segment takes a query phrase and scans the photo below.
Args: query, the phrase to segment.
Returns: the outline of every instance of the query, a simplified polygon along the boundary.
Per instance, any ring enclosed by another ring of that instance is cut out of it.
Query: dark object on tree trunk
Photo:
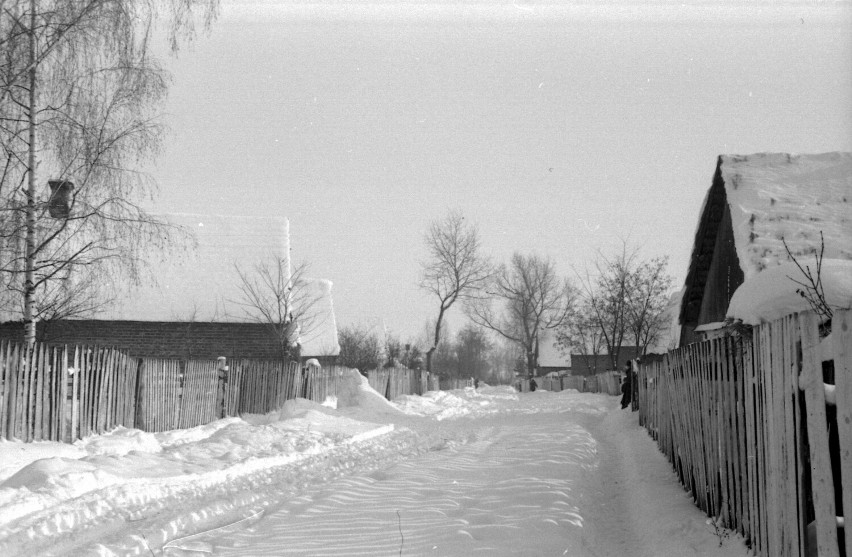
[[[63,180],[49,180],[48,182],[51,192],[48,205],[49,213],[52,218],[59,219],[64,219],[69,217],[70,213],[70,198],[75,186],[72,182]]]

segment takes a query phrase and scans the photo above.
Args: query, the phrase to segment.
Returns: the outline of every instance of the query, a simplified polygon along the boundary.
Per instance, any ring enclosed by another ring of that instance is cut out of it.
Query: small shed
[[[725,320],[730,302],[736,290],[747,280],[767,269],[789,261],[784,241],[796,258],[811,258],[820,249],[821,233],[825,243],[824,259],[852,260],[852,153],[833,152],[809,155],[793,155],[782,153],[763,153],[745,156],[723,155],[718,157],[712,183],[701,210],[679,312],[680,345],[702,339],[701,331],[715,331]]]

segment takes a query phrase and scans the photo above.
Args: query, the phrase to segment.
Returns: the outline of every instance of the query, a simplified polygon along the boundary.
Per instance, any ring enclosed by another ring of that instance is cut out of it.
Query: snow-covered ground
[[[198,428],[154,434],[120,428],[106,435],[91,437],[73,444],[0,442],[0,555],[372,555],[576,555],[585,556],[748,555],[741,537],[716,530],[677,483],[671,468],[631,412],[618,410],[617,398],[573,391],[516,394],[510,387],[487,387],[403,397],[389,404],[355,374],[350,395],[322,406],[305,400],[289,401],[279,413],[226,419]]]

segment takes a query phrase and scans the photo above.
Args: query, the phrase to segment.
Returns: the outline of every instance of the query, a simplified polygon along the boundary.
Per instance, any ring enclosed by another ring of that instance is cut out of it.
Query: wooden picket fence
[[[606,372],[589,376],[536,377],[537,388],[555,392],[571,389],[583,392],[599,393],[613,395],[620,395],[620,374],[616,372]],[[516,382],[515,387],[519,392],[529,392],[529,380],[525,379]]]
[[[188,428],[205,424],[225,416],[237,415],[238,403],[236,398],[237,390],[230,388],[236,381],[227,380],[223,374],[221,380],[218,360],[177,360],[144,358],[140,360],[138,390],[135,394],[137,401],[137,427],[143,431],[156,432]]]
[[[93,433],[101,433],[120,425],[133,428],[135,417],[134,397],[137,371],[136,360],[118,351],[109,348],[53,346],[38,344],[31,346],[3,341],[0,345],[0,438],[28,441],[50,440],[70,442]]]
[[[226,416],[235,416],[245,413],[265,413],[281,408],[288,399],[305,398],[320,402],[340,394],[351,370],[338,366],[302,366],[296,362],[245,360],[175,360],[148,358],[136,359],[116,350],[94,347],[72,347],[37,344],[32,347],[3,341],[0,345],[0,438],[28,441],[53,440],[70,442],[95,433],[103,433],[119,425],[154,432],[189,428],[209,423]],[[404,368],[392,368],[371,372],[370,381],[385,397],[394,398],[403,394],[418,394],[438,388],[437,376]]]
[[[852,527],[846,526],[852,509],[852,311],[838,311],[834,316],[830,336],[821,335],[821,326],[814,312],[804,312],[753,328],[752,335],[719,338],[683,347],[656,359],[644,359],[639,367],[638,392],[640,419],[671,462],[682,484],[690,490],[697,505],[720,525],[743,534],[756,555],[771,557],[852,555]]]
[[[238,401],[237,408],[239,413],[253,413],[262,414],[281,408],[286,400],[304,396],[304,387],[305,381],[301,366],[298,362],[242,360],[231,364],[229,370],[235,375],[228,382],[238,386]]]
[[[457,378],[441,377],[439,379],[441,390],[449,390],[462,389],[474,386],[474,380],[471,378]]]
[[[429,390],[438,390],[438,377],[421,370],[414,370],[403,367],[393,367],[367,371],[367,375],[370,386],[389,400],[392,400],[401,395],[421,395]],[[441,387],[448,388],[443,383]]]

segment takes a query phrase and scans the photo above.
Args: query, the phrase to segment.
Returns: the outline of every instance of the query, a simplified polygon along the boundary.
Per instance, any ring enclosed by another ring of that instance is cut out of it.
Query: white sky
[[[569,3],[448,1],[444,2],[312,3],[226,2],[213,30],[169,63],[175,77],[166,116],[173,133],[154,173],[162,189],[157,210],[289,216],[294,261],[309,260],[314,276],[333,280],[338,324],[383,324],[404,338],[418,334],[435,306],[417,287],[420,260],[426,255],[422,239],[429,222],[455,207],[479,226],[487,253],[506,261],[514,250],[550,255],[566,274],[591,262],[597,248],[609,252],[624,238],[642,246],[646,255],[669,254],[678,284],[684,280],[700,205],[711,181],[717,155],[776,151],[806,153],[852,149],[852,3],[643,2]]]

